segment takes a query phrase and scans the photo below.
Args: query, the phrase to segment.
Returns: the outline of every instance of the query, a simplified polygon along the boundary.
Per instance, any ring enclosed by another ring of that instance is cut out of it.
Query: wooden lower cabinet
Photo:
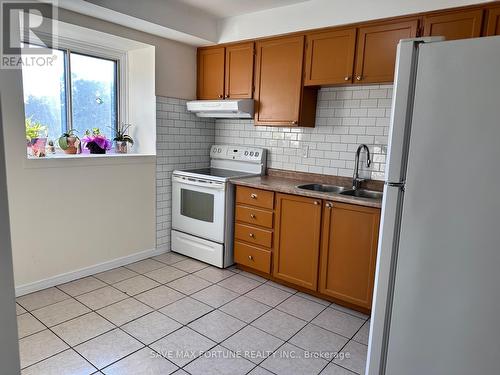
[[[234,248],[234,262],[261,272],[269,274],[271,269],[271,251],[265,249],[250,245],[240,241],[235,241]]]
[[[320,269],[318,292],[327,295],[354,305],[369,309],[371,308],[375,272],[380,216],[380,209],[340,203],[324,202],[323,214]]]
[[[321,200],[286,194],[276,194],[275,241],[273,259],[273,277],[312,290],[317,290],[321,219]]]
[[[371,308],[375,272],[380,216],[380,209],[329,201],[238,186],[236,189],[234,261],[246,270],[310,293],[366,312]]]

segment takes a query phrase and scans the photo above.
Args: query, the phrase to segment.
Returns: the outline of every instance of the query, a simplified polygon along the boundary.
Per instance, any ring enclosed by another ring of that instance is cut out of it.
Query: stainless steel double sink
[[[328,193],[333,193],[342,195],[347,196],[351,196],[355,197],[372,199],[377,200],[381,200],[383,196],[382,192],[375,191],[364,189],[349,189],[344,187],[332,185],[318,184],[310,183],[312,184],[305,184],[297,186],[298,189]]]

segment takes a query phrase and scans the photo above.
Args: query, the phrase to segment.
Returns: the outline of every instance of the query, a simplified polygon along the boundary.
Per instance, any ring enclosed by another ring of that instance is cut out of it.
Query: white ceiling
[[[173,2],[186,5],[200,10],[217,18],[224,18],[246,14],[274,8],[286,6],[298,3],[306,2],[311,0],[167,0],[166,3]]]

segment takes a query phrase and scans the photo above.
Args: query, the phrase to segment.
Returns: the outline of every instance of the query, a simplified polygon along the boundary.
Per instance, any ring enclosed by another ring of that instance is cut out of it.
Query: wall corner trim
[[[167,251],[167,249],[161,247],[142,251],[129,255],[94,265],[58,275],[32,283],[16,286],[15,291],[16,298],[17,297],[24,295],[72,281],[98,273],[139,261],[150,257],[159,255]]]

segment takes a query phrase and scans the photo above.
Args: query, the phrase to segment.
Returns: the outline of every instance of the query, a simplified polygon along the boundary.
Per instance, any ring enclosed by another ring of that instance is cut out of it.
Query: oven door
[[[174,175],[172,179],[172,227],[176,230],[221,243],[224,241],[225,205],[225,183],[198,178],[179,176]]]

